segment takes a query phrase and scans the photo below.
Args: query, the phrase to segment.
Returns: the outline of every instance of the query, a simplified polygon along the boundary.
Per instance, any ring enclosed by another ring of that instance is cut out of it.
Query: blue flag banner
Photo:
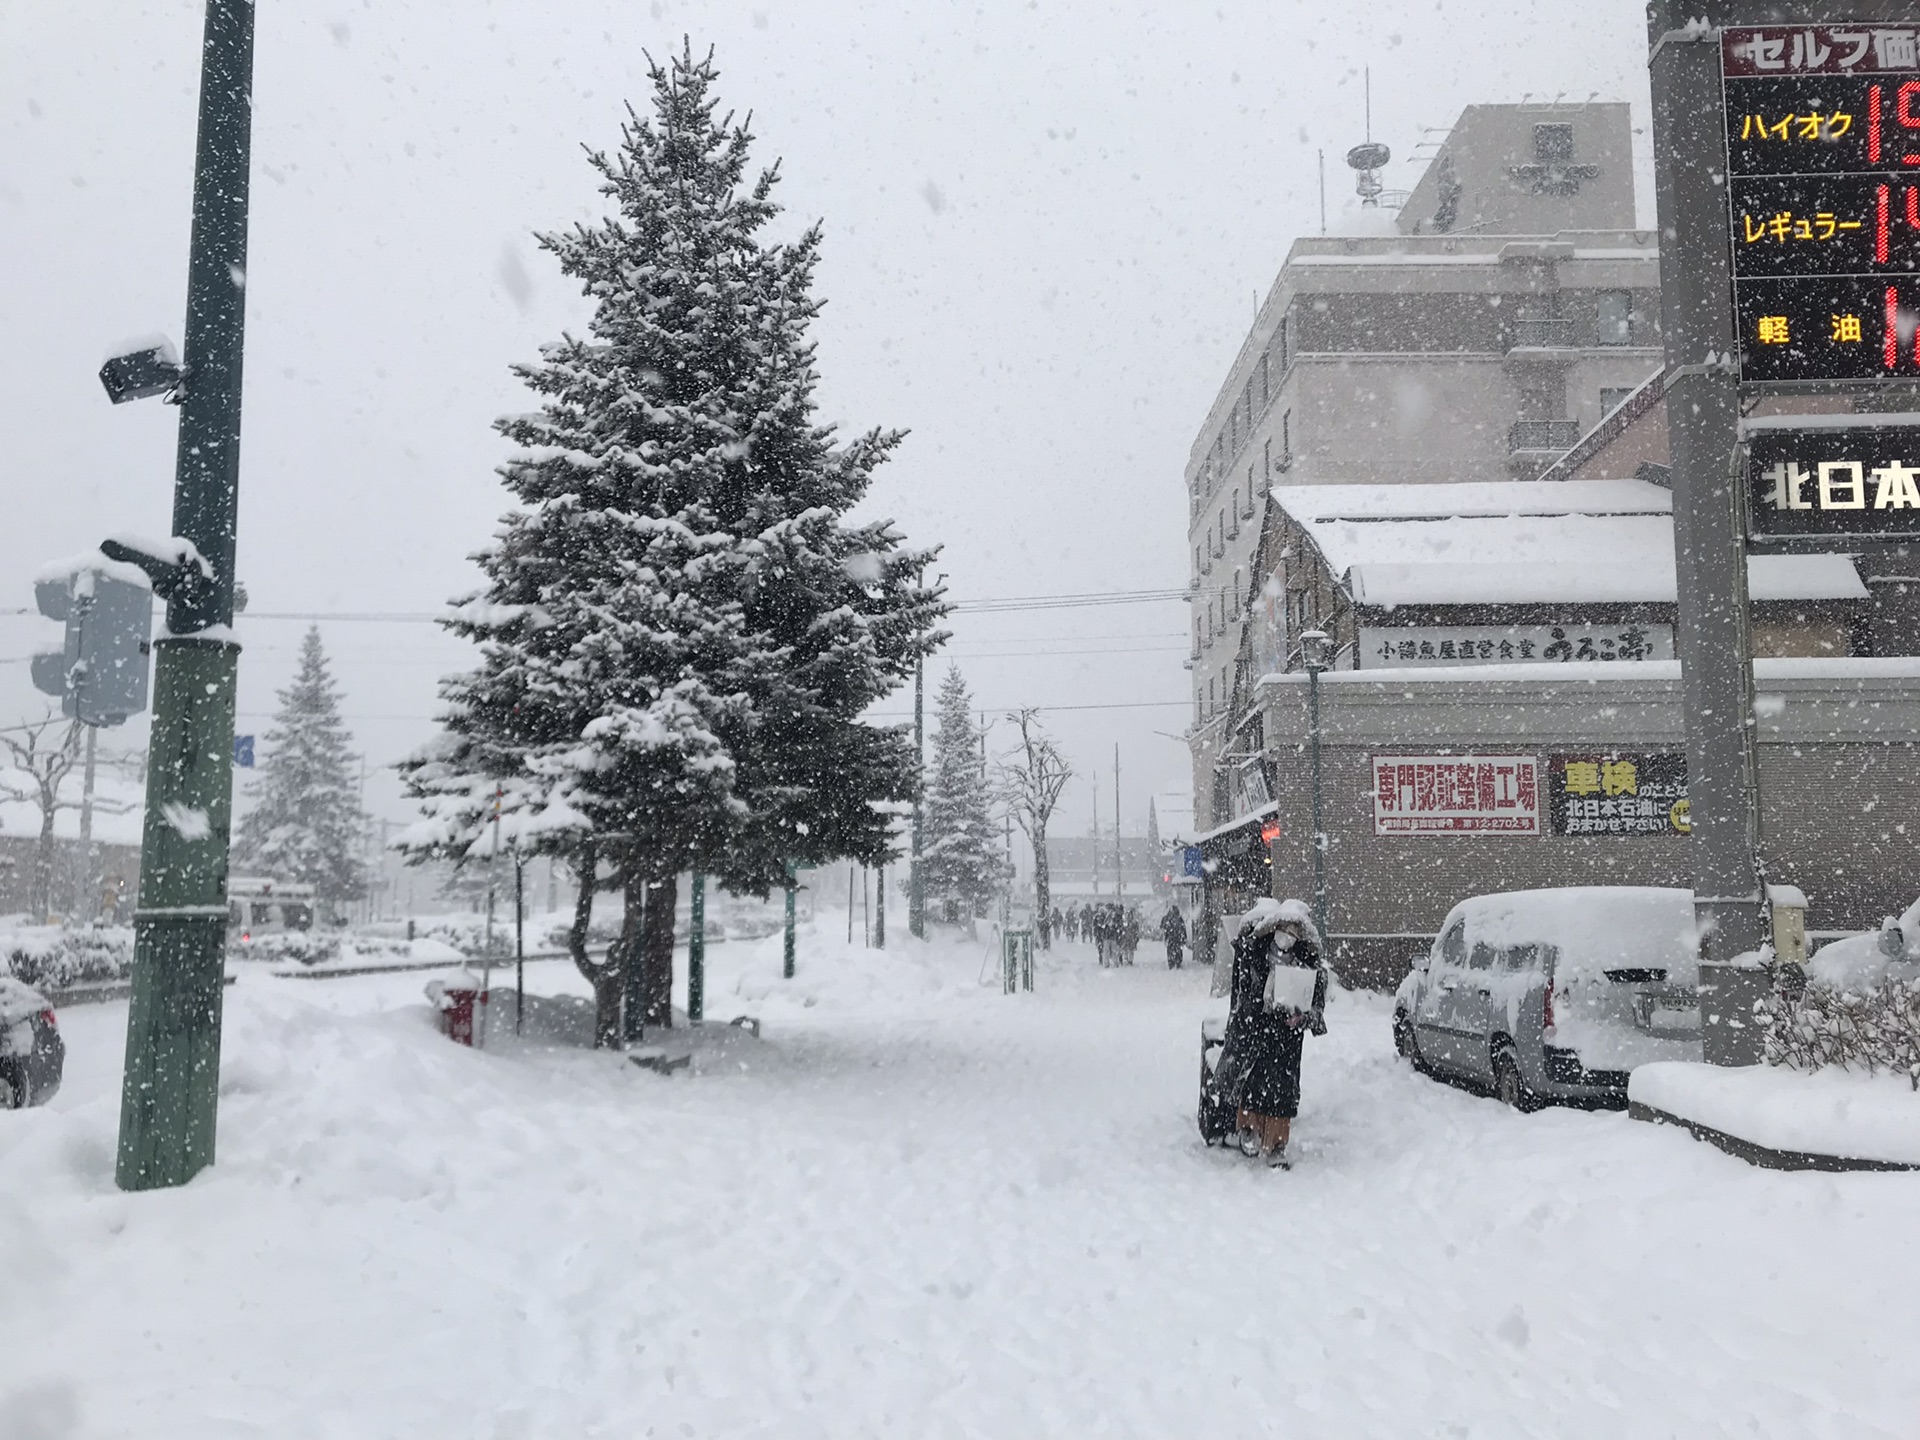
[[[233,764],[239,768],[254,768],[255,760],[255,735],[235,735],[233,743]]]

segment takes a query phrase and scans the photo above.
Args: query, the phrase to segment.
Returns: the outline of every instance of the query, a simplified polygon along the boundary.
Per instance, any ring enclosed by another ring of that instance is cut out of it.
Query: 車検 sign
[[[1477,834],[1535,836],[1540,834],[1539,777],[1536,757],[1507,755],[1375,755],[1372,760],[1375,835],[1448,835]]]
[[[1687,797],[1685,755],[1674,753],[1634,754],[1630,753],[1556,754],[1548,757],[1546,783],[1552,834],[1563,836],[1594,835],[1685,835],[1691,832],[1690,806]]]
[[[1920,346],[1914,322],[1920,303],[1920,105],[1920,25],[1864,22],[1842,25],[1730,27],[1720,32],[1728,164],[1727,189],[1741,379],[1745,383],[1907,379],[1920,376]]]

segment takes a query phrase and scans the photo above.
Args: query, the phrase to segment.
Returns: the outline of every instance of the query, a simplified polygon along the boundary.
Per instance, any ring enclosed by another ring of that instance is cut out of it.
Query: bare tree
[[[1050,949],[1051,935],[1050,875],[1046,848],[1048,823],[1072,771],[1054,743],[1040,728],[1037,709],[1029,708],[1008,712],[1007,718],[1019,729],[1020,743],[998,766],[1008,807],[1033,847],[1037,920],[1041,948]]]
[[[55,820],[58,810],[78,808],[80,800],[62,798],[63,786],[81,758],[80,724],[49,717],[0,733],[0,745],[4,745],[11,766],[0,774],[0,789],[12,798],[34,804],[40,812],[40,829],[30,889],[29,908],[44,925],[51,911],[55,861]]]

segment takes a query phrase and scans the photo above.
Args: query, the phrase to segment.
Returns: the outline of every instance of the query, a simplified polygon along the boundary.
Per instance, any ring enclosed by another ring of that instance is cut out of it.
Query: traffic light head
[[[43,614],[66,623],[62,650],[34,656],[31,668],[35,687],[61,698],[63,713],[95,726],[120,724],[148,706],[149,660],[153,597],[151,589],[124,568],[102,561],[80,565],[64,576],[45,574],[36,584],[36,600]]]

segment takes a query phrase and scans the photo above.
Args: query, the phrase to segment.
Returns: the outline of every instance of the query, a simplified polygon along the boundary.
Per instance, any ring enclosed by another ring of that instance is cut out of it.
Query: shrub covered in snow
[[[1830,1066],[1871,1073],[1882,1071],[1903,1074],[1920,1090],[1920,901],[1897,920],[1889,919],[1878,933],[1848,937],[1818,951],[1804,970],[1790,966],[1769,1004],[1767,1054],[1768,1062],[1808,1072]]]
[[[289,931],[257,934],[242,943],[229,943],[228,955],[235,959],[276,963],[294,962],[310,965],[331,961],[339,955],[341,944],[340,934],[315,931]]]
[[[130,927],[65,928],[57,926],[27,926],[0,930],[0,971],[10,971],[16,978],[38,989],[55,991],[83,984],[109,982],[126,978],[131,972],[133,957],[133,933]]]

